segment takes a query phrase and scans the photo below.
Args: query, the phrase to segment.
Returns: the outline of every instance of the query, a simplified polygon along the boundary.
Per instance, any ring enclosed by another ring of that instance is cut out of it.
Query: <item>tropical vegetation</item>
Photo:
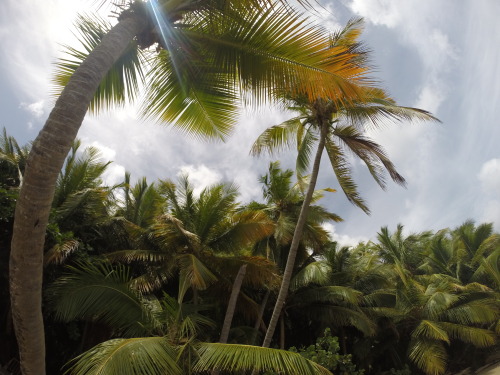
[[[325,190],[316,190],[280,322],[279,334],[271,343],[271,349],[254,346],[265,333],[267,319],[271,317],[293,235],[293,228],[304,199],[301,178],[294,182],[292,170],[283,170],[277,162],[269,164],[268,172],[260,178],[263,189],[262,200],[240,203],[236,186],[220,182],[195,193],[188,176],[149,182],[143,177],[134,182],[128,173],[121,184],[107,187],[102,176],[110,162],[102,160],[97,149],[76,142],[59,177],[45,242],[44,318],[47,329],[47,369],[50,373],[89,374],[229,373],[304,374],[444,374],[479,367],[493,360],[499,348],[500,320],[500,237],[491,224],[468,221],[454,229],[408,233],[401,224],[393,230],[381,228],[376,239],[350,248],[333,242],[321,224],[341,219],[320,205]],[[4,133],[2,145],[2,201],[16,200],[26,147],[19,147],[13,138]],[[1,269],[1,345],[9,350],[1,351],[0,363],[14,372],[17,355],[9,304],[7,269]],[[13,205],[5,205],[0,219],[2,234],[12,236]],[[1,241],[1,256],[6,261],[9,250],[9,241]]]
[[[477,225],[469,220],[456,229],[407,234],[400,224],[393,233],[384,226],[374,241],[347,248],[333,242],[324,224],[343,220],[320,204],[323,196],[336,191],[330,188],[316,189],[321,157],[325,149],[341,190],[350,202],[370,213],[351,175],[349,153],[362,161],[382,189],[387,175],[398,184],[406,183],[380,145],[367,137],[367,131],[388,121],[438,120],[425,110],[400,106],[374,83],[367,50],[359,40],[363,21],[354,19],[334,35],[327,32],[282,0],[136,0],[114,2],[117,21],[114,26],[95,16],[79,17],[76,26],[81,46],[65,46],[67,56],[58,62],[55,80],[57,101],[36,141],[23,147],[4,131],[0,140],[0,261],[0,335],[2,372],[43,375],[47,372],[73,374],[260,374],[441,374],[487,363],[497,348],[500,328],[499,277],[500,237],[489,223]],[[107,186],[104,175],[111,162],[103,160],[97,147],[83,148],[76,136],[87,110],[95,113],[131,102],[142,97],[141,116],[179,127],[189,135],[224,140],[235,126],[239,107],[248,104],[278,104],[298,112],[298,116],[266,130],[256,141],[251,153],[273,152],[297,144],[296,171],[281,169],[279,162],[270,163],[268,173],[261,177],[263,200],[240,202],[238,188],[229,180],[196,190],[187,175],[150,182],[144,177],[134,182],[127,172],[119,185]],[[297,1],[300,6],[311,7],[309,0]],[[279,322],[279,339],[273,336]],[[312,171],[307,175],[313,154]]]

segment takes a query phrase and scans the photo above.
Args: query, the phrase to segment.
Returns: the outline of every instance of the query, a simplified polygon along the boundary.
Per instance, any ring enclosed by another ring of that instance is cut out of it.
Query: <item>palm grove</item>
[[[392,235],[384,228],[377,243],[361,244],[353,250],[339,249],[331,242],[321,224],[341,218],[316,204],[325,191],[315,190],[321,154],[326,150],[341,189],[352,203],[369,212],[350,174],[348,152],[362,160],[376,181],[384,188],[386,173],[397,183],[405,183],[381,147],[364,135],[368,126],[376,126],[385,120],[436,120],[427,111],[399,106],[371,80],[366,50],[359,42],[360,24],[355,20],[334,35],[323,32],[286,4],[272,1],[171,0],[117,4],[118,22],[112,27],[98,19],[80,18],[77,24],[83,48],[67,47],[69,57],[59,62],[55,81],[63,88],[45,125],[29,151],[4,133],[2,147],[2,224],[6,239],[1,257],[9,258],[10,304],[6,295],[6,270],[2,273],[6,351],[4,362],[17,356],[13,342],[17,343],[22,374],[54,373],[69,359],[76,358],[66,366],[72,374],[232,372],[323,373],[339,368],[346,373],[418,370],[430,374],[444,374],[448,362],[458,367],[472,365],[463,354],[476,350],[475,360],[485,358],[496,342],[498,327],[498,237],[489,225],[466,224],[455,231],[419,234],[404,238],[401,227]],[[292,184],[292,173],[273,164],[262,179],[265,203],[239,203],[235,186],[221,182],[196,195],[187,175],[178,181],[163,180],[150,184],[144,179],[133,185],[128,175],[120,186],[104,186],[100,178],[107,166],[92,148],[79,155],[76,134],[89,107],[94,112],[133,100],[139,89],[145,89],[142,115],[162,122],[175,124],[190,134],[222,139],[231,132],[240,103],[277,103],[298,110],[299,116],[267,130],[256,142],[252,152],[273,151],[291,144],[291,136],[297,139],[297,182]],[[267,348],[309,345],[317,341],[316,345],[296,352]],[[306,176],[311,155],[315,156],[310,176]],[[245,345],[258,344],[264,332],[263,347]]]

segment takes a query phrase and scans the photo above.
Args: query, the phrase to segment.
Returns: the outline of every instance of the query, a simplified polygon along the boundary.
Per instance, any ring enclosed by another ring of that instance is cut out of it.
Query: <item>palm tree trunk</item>
[[[145,26],[145,22],[138,16],[131,16],[120,21],[103,39],[101,43],[87,58],[75,72],[58,99],[43,128],[33,144],[26,166],[24,178],[16,208],[10,262],[10,289],[14,326],[19,346],[22,374],[27,375],[45,375],[45,343],[42,310],[43,251],[45,234],[55,188],[56,179],[84,118],[92,98],[103,77],[129,44],[135,35]]]
[[[270,295],[270,291],[271,290],[267,289],[263,299],[259,308],[258,316],[255,323],[254,328],[254,332],[252,335],[251,342],[250,340],[251,345],[254,345],[256,341],[258,331],[260,326],[261,326],[264,313],[267,302]]]
[[[226,313],[223,325],[219,342],[222,343],[227,343],[228,338],[232,320],[234,315],[237,299],[240,292],[242,283],[246,273],[247,264],[243,264],[240,268],[238,272],[234,281]]]
[[[283,310],[281,315],[280,322],[280,348],[281,350],[285,350],[285,325],[284,312]]]
[[[321,158],[326,141],[327,129],[328,123],[321,123],[320,137],[311,175],[310,181],[306,195],[302,205],[297,224],[295,228],[291,246],[289,252],[285,269],[280,289],[270,322],[266,334],[262,347],[269,347],[285,302],[291,279],[299,244],[301,239],[309,208],[315,188],[319,171]]]

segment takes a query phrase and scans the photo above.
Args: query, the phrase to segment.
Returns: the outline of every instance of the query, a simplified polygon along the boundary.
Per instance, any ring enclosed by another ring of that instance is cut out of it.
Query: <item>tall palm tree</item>
[[[253,253],[264,255],[276,263],[281,273],[284,271],[288,254],[293,237],[294,230],[304,198],[302,188],[308,180],[302,177],[297,183],[292,184],[293,170],[281,170],[279,162],[273,162],[269,164],[268,173],[260,178],[262,186],[265,203],[251,202],[247,207],[262,210],[275,225],[273,233],[259,241],[253,247]],[[304,229],[304,232],[297,250],[298,254],[297,269],[300,269],[307,260],[323,251],[325,245],[329,240],[328,232],[321,226],[326,222],[333,221],[337,222],[342,220],[339,216],[328,211],[315,203],[323,197],[325,191],[333,192],[332,188],[315,191]],[[268,289],[263,298],[263,303],[267,304],[270,290]],[[255,329],[259,328],[262,317],[261,315],[256,324]],[[264,312],[265,306],[261,305],[261,311]]]
[[[61,65],[59,80],[65,86],[33,146],[25,173],[25,179],[17,205],[10,266],[11,296],[16,333],[20,350],[21,366],[24,374],[44,374],[44,339],[41,300],[43,243],[57,177],[89,106],[94,109],[111,104],[124,102],[125,98],[133,98],[137,88],[138,77],[142,76],[139,51],[155,45],[161,51],[153,56],[146,96],[145,113],[163,121],[174,122],[190,133],[221,138],[229,132],[236,118],[237,90],[253,89],[255,102],[262,102],[276,92],[293,89],[304,90],[312,97],[328,95],[334,97],[342,93],[352,97],[358,92],[353,82],[362,79],[363,69],[345,63],[354,56],[346,47],[328,48],[330,39],[319,30],[309,25],[283,1],[281,7],[270,0],[240,0],[236,1],[204,0],[156,0],[145,2],[137,0],[129,3],[122,0],[117,24],[110,29],[97,22],[80,22],[85,51],[70,49],[72,57]]]
[[[269,128],[262,133],[252,147],[252,154],[259,154],[264,151],[272,151],[291,145],[292,137],[296,135],[298,152],[296,167],[300,176],[308,167],[313,145],[317,144],[309,185],[295,231],[280,291],[263,345],[269,345],[289,287],[297,249],[319,172],[320,160],[325,148],[338,181],[348,199],[368,214],[369,209],[358,193],[350,172],[345,151],[350,151],[364,162],[374,179],[381,187],[385,188],[384,176],[386,171],[396,183],[404,184],[405,180],[397,171],[386,155],[382,147],[364,135],[368,122],[377,127],[381,120],[387,119],[395,121],[408,120],[438,120],[428,112],[420,109],[397,106],[393,100],[389,98],[383,90],[362,86],[363,96],[362,101],[356,100],[348,102],[338,98],[325,96],[311,99],[307,96],[294,94],[288,96],[289,100],[300,115],[279,125]],[[333,36],[332,45],[348,46],[352,51],[356,51],[357,59],[350,62],[356,66],[367,66],[367,57],[357,39],[360,33],[360,20],[353,20],[345,28]]]

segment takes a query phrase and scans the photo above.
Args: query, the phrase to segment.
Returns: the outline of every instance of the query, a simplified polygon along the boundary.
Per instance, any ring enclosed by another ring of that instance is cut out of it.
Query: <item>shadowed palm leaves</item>
[[[211,370],[228,371],[242,371],[254,369],[260,371],[271,370],[279,373],[300,374],[331,374],[327,370],[295,353],[242,345],[219,344],[198,342],[195,338],[198,329],[211,325],[210,321],[197,313],[189,313],[189,306],[182,305],[167,295],[160,301],[153,297],[145,298],[131,287],[132,279],[126,267],[111,267],[105,264],[91,265],[80,264],[79,266],[70,268],[68,273],[56,281],[48,290],[49,302],[58,318],[65,321],[81,318],[86,319],[100,319],[113,328],[115,334],[123,334],[132,338],[118,338],[103,342],[74,359],[68,373],[75,374],[163,374],[204,373]],[[153,337],[133,337],[144,331]]]
[[[391,234],[387,228],[382,228],[378,236],[378,243],[371,246],[377,252],[384,263],[393,267],[395,276],[395,307],[399,314],[394,316],[395,321],[402,338],[410,336],[407,356],[420,370],[427,374],[442,374],[446,371],[451,342],[457,340],[478,348],[492,347],[496,342],[496,334],[490,329],[499,319],[499,306],[498,299],[490,288],[478,283],[462,283],[453,273],[453,253],[446,250],[452,242],[443,235],[447,232],[442,231],[432,237],[430,232],[405,236],[402,225],[398,225],[397,230]],[[458,233],[465,228],[461,227],[453,233]]]
[[[480,285],[470,284],[463,286],[454,283],[454,280],[438,275],[430,276],[428,281],[418,282],[412,279],[407,286],[398,288],[396,307],[404,313],[404,319],[400,324],[411,324],[411,337],[408,350],[408,358],[421,370],[427,374],[442,374],[446,371],[448,354],[447,346],[454,340],[458,340],[476,347],[481,348],[492,346],[496,343],[496,334],[486,328],[499,319],[500,304],[497,299]]]

